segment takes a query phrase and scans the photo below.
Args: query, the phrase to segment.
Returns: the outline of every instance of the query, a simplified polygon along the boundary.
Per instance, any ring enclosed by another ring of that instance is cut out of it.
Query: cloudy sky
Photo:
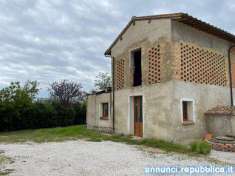
[[[125,0],[0,0],[0,87],[4,87],[12,81],[39,80],[41,89],[40,96],[46,96],[49,83],[56,80],[67,79],[81,82],[85,90],[92,89],[95,76],[99,72],[110,72],[110,60],[103,55],[105,50],[130,19],[133,16],[149,15],[176,12],[185,12],[224,29],[235,34],[235,4],[234,0],[133,0],[129,1]]]

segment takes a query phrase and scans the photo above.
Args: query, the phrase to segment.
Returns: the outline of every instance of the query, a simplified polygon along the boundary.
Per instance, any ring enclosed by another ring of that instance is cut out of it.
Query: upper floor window
[[[142,76],[141,61],[142,60],[141,57],[141,49],[139,48],[140,49],[136,49],[131,52],[131,65],[133,68],[133,86],[138,86],[142,84]]]

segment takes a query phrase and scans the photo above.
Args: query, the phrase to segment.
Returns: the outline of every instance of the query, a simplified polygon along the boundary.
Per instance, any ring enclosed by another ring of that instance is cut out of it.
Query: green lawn
[[[5,165],[5,164],[10,162],[11,161],[10,158],[7,157],[2,154],[0,154],[0,168]],[[12,170],[8,170],[0,169],[0,176],[4,176],[9,174],[11,171]]]
[[[103,141],[107,141],[121,142],[133,145],[139,145],[157,148],[161,149],[165,151],[170,152],[186,153],[190,154],[191,152],[190,148],[187,146],[172,143],[160,140],[152,139],[142,139],[138,140],[134,139],[130,136],[114,135],[105,134],[96,132],[96,131],[88,129],[85,126],[81,125],[77,125],[79,126],[75,126],[56,128],[43,129],[33,130],[27,130],[11,132],[4,132],[0,133],[0,143],[10,143],[30,141],[41,143],[42,142],[46,142],[59,141],[70,140],[83,139],[96,142]]]

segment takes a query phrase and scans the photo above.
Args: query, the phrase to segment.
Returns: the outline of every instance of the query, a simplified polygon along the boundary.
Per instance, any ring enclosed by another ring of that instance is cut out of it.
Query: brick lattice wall
[[[209,84],[213,85],[226,86],[227,83],[226,76],[225,57],[222,55],[216,52],[210,50],[185,43],[180,43],[180,79],[185,81],[203,84]]]
[[[116,90],[118,90],[124,88],[124,76],[125,72],[124,74],[125,68],[125,61],[124,59],[120,59],[116,61],[116,65],[115,69],[116,67],[115,71],[116,69],[115,76],[115,84]]]
[[[148,56],[147,54],[148,60],[148,84],[151,84],[160,83],[161,77],[161,64],[160,49],[160,45],[155,46],[157,47],[153,47],[148,50]]]

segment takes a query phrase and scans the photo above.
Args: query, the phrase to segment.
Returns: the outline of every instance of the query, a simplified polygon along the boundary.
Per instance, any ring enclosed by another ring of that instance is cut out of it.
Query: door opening
[[[132,55],[133,69],[134,73],[133,74],[133,86],[138,86],[142,84],[142,77],[141,62],[141,49],[137,49],[137,50],[132,51]]]
[[[133,106],[134,110],[134,135],[137,136],[142,137],[143,135],[143,115],[142,100],[142,96],[134,96],[133,98],[134,104],[134,108]]]

